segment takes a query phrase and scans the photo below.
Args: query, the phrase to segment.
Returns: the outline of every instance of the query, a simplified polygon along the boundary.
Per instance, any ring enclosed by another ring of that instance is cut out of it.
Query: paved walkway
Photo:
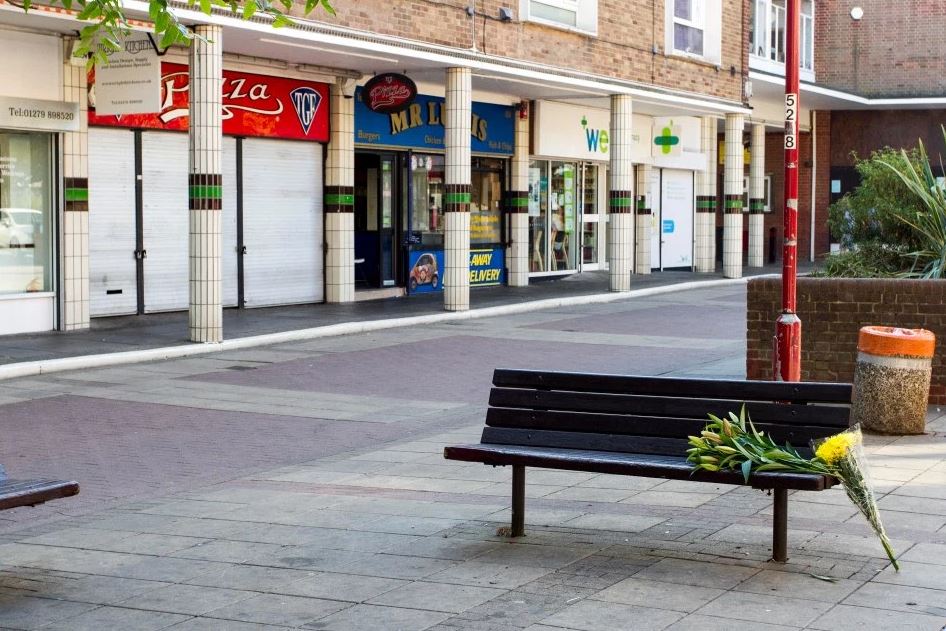
[[[497,534],[509,521],[509,470],[442,460],[444,445],[478,440],[490,371],[497,365],[682,375],[741,376],[744,363],[744,289],[734,287],[676,293],[633,301],[335,338],[172,361],[11,380],[0,384],[0,459],[14,475],[77,475],[83,494],[36,508],[0,512],[0,629],[257,630],[289,629],[435,631],[644,631],[942,630],[946,620],[946,416],[931,410],[928,435],[902,438],[868,437],[868,452],[885,522],[902,560],[902,573],[892,572],[878,543],[840,490],[791,494],[788,564],[770,563],[771,497],[743,487],[539,470],[527,474],[527,537],[513,541]]]
[[[187,345],[187,312],[142,315],[92,319],[91,330],[79,332],[0,336],[0,365],[98,354]],[[251,309],[224,309],[224,329],[226,338],[231,339],[367,320],[388,320],[442,312],[442,294],[424,294],[408,297],[330,305],[323,304]],[[523,289],[505,286],[472,289],[472,305],[474,309],[555,298],[584,296],[607,293],[607,272],[587,272],[555,280],[538,280]],[[721,280],[722,274],[698,274],[687,272],[667,271],[633,278],[633,288],[640,289],[700,281]],[[781,273],[781,268],[776,265],[762,268],[745,268],[746,276]]]

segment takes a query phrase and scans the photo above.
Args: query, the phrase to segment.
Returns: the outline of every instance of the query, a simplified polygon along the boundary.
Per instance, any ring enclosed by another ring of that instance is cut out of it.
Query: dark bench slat
[[[750,400],[787,401],[801,403],[851,403],[852,385],[814,382],[792,383],[765,381],[693,379],[629,376],[622,375],[519,370],[513,369],[495,369],[492,384],[502,387],[581,391],[621,394],[645,394],[657,396],[678,396],[682,393],[689,397]]]
[[[444,455],[447,459],[496,465],[518,465],[599,473],[744,485],[744,479],[739,472],[693,472],[690,464],[682,457],[676,456],[632,454],[508,445],[481,444],[445,447]],[[787,473],[756,472],[750,475],[750,486],[761,489],[788,489],[814,491],[824,490],[836,484],[837,480],[827,476]]]
[[[574,412],[525,410],[493,407],[487,411],[486,424],[491,427],[515,429],[550,430],[675,438],[685,438],[691,435],[698,435],[706,426],[708,419],[605,414]],[[837,432],[837,428],[756,423],[756,428],[767,433],[780,444],[788,442],[797,447],[806,448],[812,440],[829,436]]]
[[[43,503],[47,501],[76,495],[79,491],[79,485],[75,481],[3,479],[0,483],[0,510],[24,506],[30,506]]]
[[[705,419],[708,413],[723,415],[731,411],[738,413],[744,402],[740,400],[658,397],[647,396],[555,391],[540,391],[494,387],[490,394],[489,405],[495,407],[606,413]],[[773,422],[789,424],[846,428],[849,424],[849,408],[837,406],[795,405],[758,402],[748,402],[746,408],[754,422]]]
[[[560,448],[566,449],[664,455],[684,455],[689,446],[686,439],[577,432],[569,432],[546,430],[511,429],[487,427],[483,431],[481,442],[494,444]]]

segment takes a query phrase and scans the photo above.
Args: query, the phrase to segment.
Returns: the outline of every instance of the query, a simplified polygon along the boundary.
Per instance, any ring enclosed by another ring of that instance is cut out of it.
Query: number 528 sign
[[[784,149],[796,149],[797,109],[797,93],[787,93],[785,96],[785,126]]]

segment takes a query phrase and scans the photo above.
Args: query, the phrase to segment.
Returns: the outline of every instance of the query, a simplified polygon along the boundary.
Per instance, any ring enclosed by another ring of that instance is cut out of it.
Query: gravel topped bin
[[[931,376],[931,365],[935,344],[935,335],[928,330],[878,326],[867,326],[860,329],[858,343],[858,356],[855,371],[852,419],[866,429],[887,434],[920,434],[924,433]]]

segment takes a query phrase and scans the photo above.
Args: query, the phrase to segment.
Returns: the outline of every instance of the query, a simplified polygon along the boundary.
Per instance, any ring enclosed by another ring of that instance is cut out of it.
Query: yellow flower
[[[815,455],[822,460],[829,464],[833,464],[847,455],[847,454],[857,443],[857,436],[850,432],[843,432],[826,439],[816,450]]]

